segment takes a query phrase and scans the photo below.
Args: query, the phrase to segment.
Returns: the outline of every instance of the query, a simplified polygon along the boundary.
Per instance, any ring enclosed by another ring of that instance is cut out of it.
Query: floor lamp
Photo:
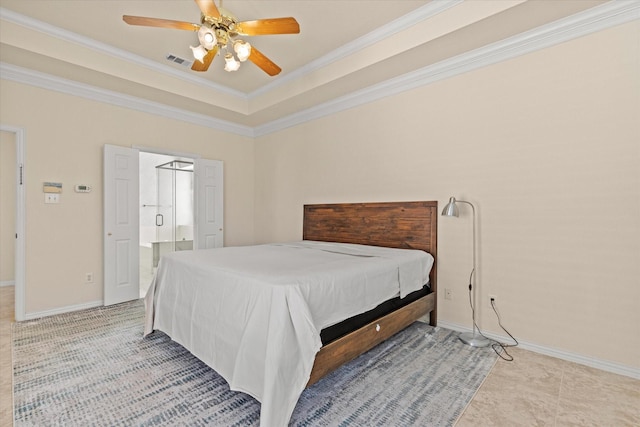
[[[469,202],[455,199],[455,197],[451,197],[448,203],[442,211],[442,216],[457,217],[460,215],[456,203],[463,203],[471,206],[473,215],[473,266],[469,280],[469,288],[472,312],[473,332],[462,333],[459,337],[462,342],[473,347],[485,347],[489,345],[490,341],[480,333],[476,325],[475,312],[475,285],[476,257],[476,217],[475,208],[473,204]],[[471,297],[471,293],[473,293],[473,298]]]

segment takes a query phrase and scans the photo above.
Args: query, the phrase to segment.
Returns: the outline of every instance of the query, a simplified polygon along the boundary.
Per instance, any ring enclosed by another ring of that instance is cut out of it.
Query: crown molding
[[[276,88],[290,83],[327,66],[334,62],[351,55],[369,46],[384,40],[390,36],[443,12],[463,2],[465,0],[440,0],[430,2],[410,13],[400,17],[383,26],[378,29],[353,40],[323,56],[285,75],[281,78],[270,83],[248,94],[248,98],[252,99],[262,95]]]
[[[108,55],[184,81],[193,84],[201,86],[246,100],[248,96],[243,92],[223,86],[197,76],[145,58],[88,37],[63,29],[42,21],[0,7],[0,19],[40,32],[49,37],[52,37],[82,46]]]
[[[186,73],[129,52],[33,18],[0,7],[0,19],[20,25],[41,32],[47,36],[56,38],[83,46],[92,50],[101,52],[122,60],[143,66],[157,72],[167,74],[174,77],[246,100],[260,96],[280,86],[287,84],[306,75],[314,72],[342,58],[349,56],[362,49],[459,4],[465,0],[440,0],[431,2],[383,26],[376,30],[356,39],[294,71],[283,76],[249,94],[217,84],[208,80]]]
[[[635,20],[640,18],[640,2],[633,0],[615,0],[604,4],[491,44],[423,68],[349,94],[257,127],[254,129],[256,136],[261,136],[294,126],[368,103],[471,71],[556,45],[570,40]]]
[[[465,0],[440,0],[431,2],[387,24],[376,30],[356,39],[294,71],[283,76],[249,94],[220,85],[210,81],[153,61],[101,42],[12,11],[5,8],[0,8],[0,19],[33,29],[46,35],[77,44],[109,55],[186,81],[213,89],[245,100],[258,97],[280,86],[287,84],[306,75],[314,72],[342,58],[349,56],[362,49],[442,12],[463,2]]]
[[[190,123],[243,136],[254,137],[253,128],[203,115],[120,93],[39,72],[10,64],[0,62],[0,78],[41,88],[55,91],[130,109]]]
[[[633,0],[615,0],[503,40],[366,88],[253,128],[199,114],[115,92],[102,89],[0,62],[0,74],[1,78],[133,109],[248,137],[259,137],[310,121],[452,77],[562,43],[573,39],[635,20],[640,19],[640,2]],[[3,18],[6,10],[0,9]]]

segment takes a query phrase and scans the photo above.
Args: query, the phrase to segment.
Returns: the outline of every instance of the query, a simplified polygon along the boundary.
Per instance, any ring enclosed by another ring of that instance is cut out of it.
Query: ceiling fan
[[[247,42],[236,37],[241,36],[249,36],[283,34],[296,34],[300,32],[299,25],[295,18],[291,17],[264,19],[238,22],[234,16],[222,8],[218,9],[213,0],[195,0],[201,12],[200,24],[156,18],[123,15],[123,20],[128,24],[132,25],[167,28],[197,32],[199,44],[197,47],[191,46],[195,59],[191,69],[195,71],[206,71],[219,51],[223,48],[227,51],[224,55],[226,71],[235,71],[240,67],[240,63],[249,60],[271,76],[281,73],[281,68],[254,47]],[[231,51],[235,52],[237,59],[234,55]],[[231,49],[226,48],[230,45]]]

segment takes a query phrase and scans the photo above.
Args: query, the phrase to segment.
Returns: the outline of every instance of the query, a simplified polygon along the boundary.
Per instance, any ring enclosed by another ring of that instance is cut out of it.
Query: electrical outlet
[[[492,294],[488,295],[489,299],[489,303],[491,304],[492,303],[497,303],[497,296],[495,295],[490,295]]]
[[[452,298],[452,292],[450,288],[445,288],[444,291],[444,299],[447,300],[451,300]]]
[[[85,279],[85,283],[90,284],[88,283],[93,283],[94,279],[93,277],[93,273],[86,273]]]

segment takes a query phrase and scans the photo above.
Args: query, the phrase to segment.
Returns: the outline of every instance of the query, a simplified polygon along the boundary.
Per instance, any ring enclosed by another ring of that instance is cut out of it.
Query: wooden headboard
[[[394,202],[305,205],[303,221],[303,239],[310,240],[360,244],[407,249],[418,249],[430,253],[436,261],[430,275],[430,284],[432,291],[436,292],[437,236],[437,226],[438,210],[437,201],[418,201],[416,202]]]

